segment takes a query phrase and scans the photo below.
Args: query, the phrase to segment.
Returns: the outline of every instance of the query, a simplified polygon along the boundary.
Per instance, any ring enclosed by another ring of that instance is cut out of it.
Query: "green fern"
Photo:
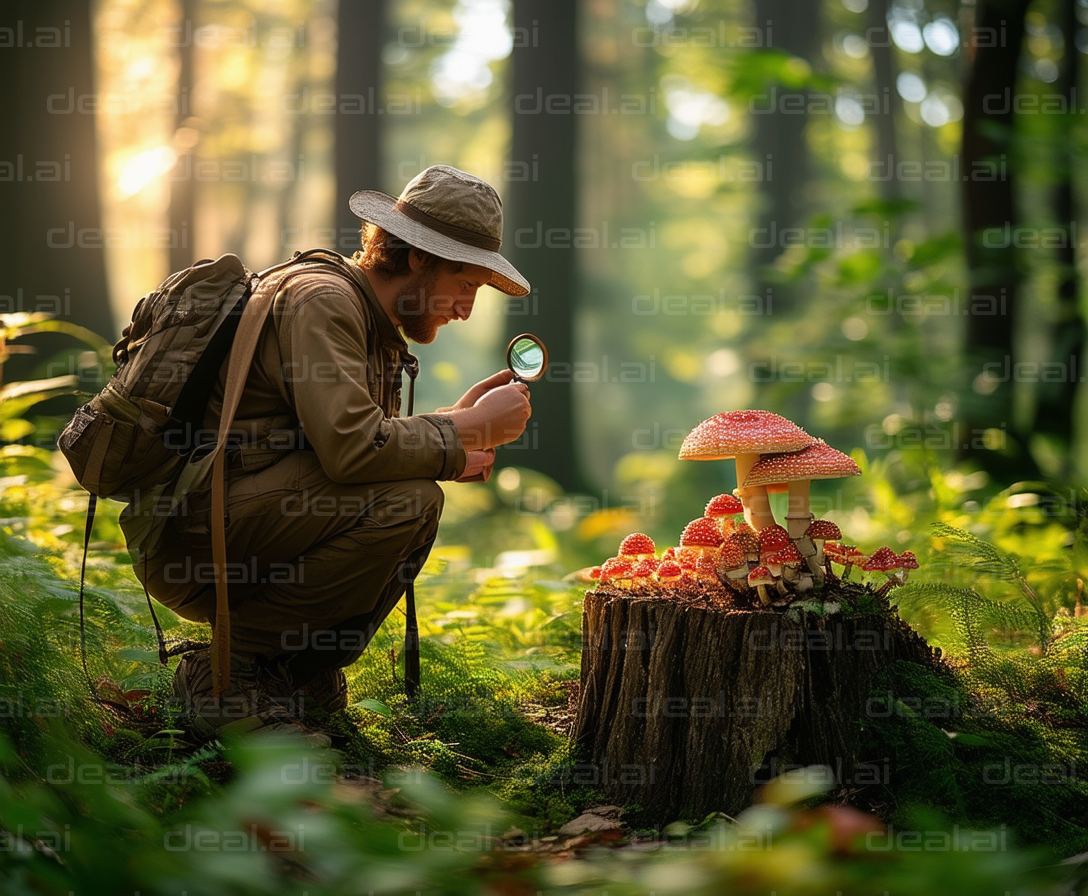
[[[944,548],[948,555],[981,575],[990,577],[1014,586],[1029,609],[1030,617],[1012,602],[985,601],[991,615],[1004,616],[1010,623],[1035,633],[1040,652],[1045,655],[1050,645],[1052,621],[1042,599],[1028,582],[1015,557],[1003,551],[991,543],[967,531],[937,521],[931,525],[935,536],[944,539]],[[949,589],[960,594],[965,620],[974,612],[981,611],[984,599],[971,589]],[[976,600],[963,595],[973,595]]]

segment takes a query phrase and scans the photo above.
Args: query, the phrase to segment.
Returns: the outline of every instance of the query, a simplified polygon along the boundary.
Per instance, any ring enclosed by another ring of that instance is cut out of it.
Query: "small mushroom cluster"
[[[617,555],[589,571],[589,578],[622,589],[642,591],[678,587],[746,595],[767,605],[836,580],[832,563],[842,566],[841,579],[846,579],[854,567],[888,576],[878,594],[906,581],[909,570],[919,568],[913,552],[898,554],[884,546],[870,556],[841,542],[842,532],[831,520],[814,519],[809,507],[809,487],[812,480],[861,475],[856,462],[777,414],[758,410],[725,412],[700,423],[683,442],[679,458],[697,460],[736,459],[738,487],[734,495],[720,494],[708,501],[703,516],[686,524],[676,548],[670,547],[658,558],[652,538],[640,532],[624,537]],[[768,492],[788,492],[786,527],[779,525],[771,512]]]
[[[885,545],[869,557],[855,547],[830,540],[842,538],[838,527],[829,520],[814,520],[805,531],[815,545],[819,575],[813,575],[812,568],[783,527],[773,523],[757,534],[741,516],[742,505],[734,496],[722,494],[708,501],[705,515],[688,523],[681,534],[679,547],[667,547],[659,558],[653,540],[645,533],[633,533],[623,538],[616,556],[589,570],[587,578],[619,589],[645,593],[683,590],[723,594],[732,593],[768,604],[791,599],[823,583],[847,579],[854,566],[866,572],[883,572],[888,579],[876,592],[881,595],[905,582],[910,570],[919,568],[914,554],[908,550],[899,555]],[[842,566],[841,574],[836,577],[832,563]]]

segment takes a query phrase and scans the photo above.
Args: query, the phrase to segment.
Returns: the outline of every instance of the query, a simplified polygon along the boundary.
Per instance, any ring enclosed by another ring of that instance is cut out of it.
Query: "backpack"
[[[191,453],[212,390],[230,348],[243,311],[259,280],[301,259],[298,252],[295,259],[253,275],[235,254],[225,254],[214,260],[206,259],[170,276],[139,301],[112,354],[117,370],[103,389],[78,409],[59,437],[58,446],[67,459],[79,484],[94,495],[128,503],[138,500],[141,493],[169,480]]]
[[[58,447],[66,457],[79,484],[90,492],[79,593],[82,664],[90,686],[85,653],[84,574],[98,496],[130,503],[139,500],[142,494],[171,481],[206,443],[199,436],[206,406],[225,360],[230,356],[217,443],[200,461],[212,465],[212,545],[216,576],[217,606],[211,659],[218,692],[229,685],[230,620],[227,598],[225,532],[225,447],[258,338],[278,289],[289,276],[317,268],[340,273],[355,285],[345,259],[336,253],[317,249],[295,253],[294,258],[253,275],[233,253],[202,261],[171,275],[136,305],[132,319],[112,351],[117,370],[101,391],[79,408],[58,439]],[[419,658],[412,583],[407,587],[406,682],[411,693],[419,687]],[[165,666],[170,655],[145,586],[145,594],[158,637],[160,662]]]

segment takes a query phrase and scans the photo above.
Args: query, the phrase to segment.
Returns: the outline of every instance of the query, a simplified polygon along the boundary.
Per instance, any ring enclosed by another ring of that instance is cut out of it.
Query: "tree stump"
[[[825,613],[817,612],[814,600],[789,608],[739,608],[711,594],[641,594],[600,584],[584,600],[580,704],[572,732],[579,781],[594,787],[605,800],[640,807],[645,821],[659,822],[700,817],[717,810],[732,815],[749,805],[760,780],[797,766],[829,765],[842,785],[873,783],[876,772],[856,757],[856,745],[873,675],[899,659],[933,665],[933,651],[890,607],[864,613],[856,610],[858,596],[873,596],[860,585],[844,583],[823,593]]]

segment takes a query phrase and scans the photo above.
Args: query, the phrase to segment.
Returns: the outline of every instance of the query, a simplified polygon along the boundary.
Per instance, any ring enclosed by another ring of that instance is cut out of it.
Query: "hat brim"
[[[513,265],[497,252],[467,245],[435,231],[396,210],[397,199],[380,191],[365,190],[354,193],[349,202],[350,210],[362,220],[376,225],[411,245],[445,259],[484,266],[492,272],[490,285],[508,295],[519,297],[527,295],[531,289],[528,281]]]

